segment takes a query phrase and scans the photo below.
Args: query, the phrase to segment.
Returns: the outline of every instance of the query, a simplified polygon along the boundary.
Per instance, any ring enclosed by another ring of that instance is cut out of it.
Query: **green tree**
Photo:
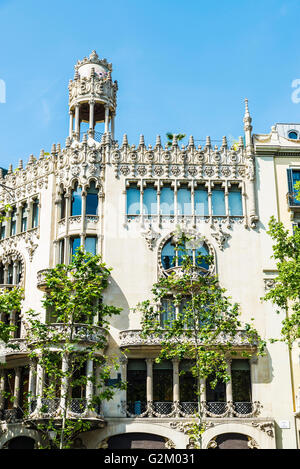
[[[9,346],[9,340],[16,329],[18,327],[10,321],[13,311],[20,311],[23,294],[23,290],[17,287],[12,289],[4,289],[0,295],[0,341]]]
[[[34,396],[29,389],[28,399],[30,403],[26,418],[28,425],[40,431],[44,436],[43,447],[47,447],[63,449],[72,447],[75,438],[78,434],[93,428],[99,414],[99,407],[102,401],[111,399],[118,388],[124,389],[125,384],[121,382],[108,383],[112,369],[118,369],[118,363],[115,357],[105,355],[110,317],[120,313],[121,309],[104,304],[102,296],[103,292],[108,286],[110,271],[100,257],[86,253],[80,248],[69,265],[60,264],[44,273],[44,282],[45,294],[43,302],[47,317],[46,323],[40,314],[31,310],[26,313],[27,331],[25,340],[29,351],[29,359],[38,363],[37,382],[42,378],[43,386],[39,388]],[[97,391],[90,392],[88,400],[84,392],[88,389]],[[82,418],[77,417],[82,414]]]
[[[274,242],[273,249],[273,257],[276,261],[278,274],[274,281],[274,287],[265,295],[264,300],[271,300],[278,308],[277,314],[285,310],[286,316],[282,323],[281,339],[291,347],[296,340],[300,338],[300,229],[296,227],[292,235],[284,226],[282,222],[277,222],[273,216],[269,223],[269,229],[268,233]]]
[[[167,139],[167,143],[168,147],[171,147],[173,142],[174,136],[176,137],[177,141],[177,142],[183,140],[186,136],[186,134],[174,134],[169,132],[166,134],[168,141]]]
[[[156,360],[160,361],[164,359],[190,359],[193,364],[190,370],[196,381],[197,385],[196,393],[198,405],[197,419],[191,427],[190,436],[197,448],[202,448],[202,434],[205,430],[205,422],[203,416],[203,404],[201,400],[203,379],[209,379],[212,389],[216,386],[218,382],[227,382],[230,378],[228,371],[228,359],[236,354],[235,341],[238,335],[250,346],[242,352],[242,357],[249,357],[253,354],[262,354],[266,343],[261,340],[253,326],[249,324],[242,325],[239,316],[239,307],[236,303],[232,305],[229,297],[225,297],[225,290],[220,286],[217,278],[199,266],[206,264],[211,265],[213,261],[211,256],[198,256],[197,265],[192,260],[189,250],[197,245],[197,240],[189,238],[184,233],[176,243],[176,256],[180,258],[181,265],[180,274],[176,270],[166,277],[162,277],[154,285],[152,291],[154,304],[162,304],[163,300],[172,297],[174,304],[180,307],[177,315],[171,317],[162,325],[156,309],[149,300],[137,304],[136,311],[142,314],[142,336],[146,338],[152,335],[161,338],[161,346],[159,355]],[[168,313],[168,311],[161,309],[161,313]]]

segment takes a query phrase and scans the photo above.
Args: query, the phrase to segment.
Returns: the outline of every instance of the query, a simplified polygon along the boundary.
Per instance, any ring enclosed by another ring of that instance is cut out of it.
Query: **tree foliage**
[[[275,285],[264,297],[265,300],[271,300],[278,308],[277,312],[286,311],[287,317],[283,320],[281,333],[282,339],[291,347],[296,340],[300,338],[300,229],[296,227],[292,235],[284,226],[282,222],[277,222],[273,216],[269,223],[269,229],[268,233],[274,242],[273,249],[273,257],[276,261],[278,271],[278,275],[275,280]]]
[[[171,147],[173,142],[174,136],[176,137],[177,141],[177,142],[183,140],[186,136],[186,134],[180,134],[182,133],[176,134],[174,134],[170,132],[169,131],[166,135],[168,140],[167,139],[167,143],[168,147]]]
[[[125,383],[119,382],[109,385],[108,381],[113,369],[117,370],[119,366],[116,358],[105,354],[110,317],[120,313],[121,309],[103,303],[103,292],[109,284],[110,269],[102,262],[100,257],[85,253],[80,247],[69,265],[60,264],[45,273],[45,293],[43,303],[46,313],[46,323],[41,314],[32,310],[25,314],[27,326],[25,339],[29,353],[30,360],[38,364],[39,370],[36,374],[37,382],[37,391],[34,395],[28,394],[30,404],[27,413],[28,424],[40,431],[44,438],[43,448],[47,447],[64,449],[72,447],[74,440],[78,434],[92,429],[93,415],[99,415],[101,402],[112,398],[118,388],[124,389]],[[3,309],[8,303],[8,295],[3,300]],[[86,392],[88,388],[92,390],[87,400]],[[38,383],[42,375],[43,387]],[[39,409],[33,419],[34,412],[39,405]],[[82,418],[78,417],[82,413]]]

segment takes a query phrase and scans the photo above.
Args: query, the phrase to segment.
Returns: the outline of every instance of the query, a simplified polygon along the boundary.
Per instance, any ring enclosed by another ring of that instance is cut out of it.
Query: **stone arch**
[[[25,280],[25,267],[26,265],[25,260],[22,254],[16,249],[12,249],[8,249],[3,251],[0,255],[0,262],[6,261],[10,262],[14,262],[16,260],[20,262],[21,264],[21,277],[19,282],[18,283],[19,286],[24,286]]]
[[[9,443],[17,438],[25,438],[30,439],[34,441],[35,447],[41,443],[41,436],[36,430],[32,430],[22,427],[16,429],[16,427],[12,427],[11,429],[8,429],[0,439],[0,449],[6,448]]]
[[[169,447],[173,447],[177,449],[185,449],[189,440],[188,436],[184,434],[166,426],[143,422],[143,424],[135,422],[126,423],[112,424],[99,432],[95,432],[94,438],[87,437],[86,445],[93,445],[88,447],[98,449],[103,447],[103,445],[110,437],[128,433],[145,433],[162,437],[166,439],[166,443]]]
[[[232,433],[236,434],[240,434],[248,437],[252,445],[256,444],[258,448],[263,449],[276,449],[275,438],[268,435],[266,432],[259,430],[259,428],[252,426],[249,421],[249,424],[237,423],[232,423],[220,424],[212,427],[205,431],[203,435],[202,444],[203,442],[203,448],[208,449],[209,447],[213,447],[213,442],[219,435]]]

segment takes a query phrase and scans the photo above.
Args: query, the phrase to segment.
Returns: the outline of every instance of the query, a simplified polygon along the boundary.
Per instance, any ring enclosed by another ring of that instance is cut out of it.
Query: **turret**
[[[114,139],[114,122],[116,110],[116,96],[118,87],[116,81],[112,83],[111,74],[113,66],[104,59],[100,59],[94,50],[89,57],[86,57],[75,65],[75,71],[74,80],[70,80],[69,85],[69,113],[70,117],[69,132],[69,138],[74,137],[80,141],[80,129],[82,121],[89,124],[88,133],[90,137],[95,138],[95,125],[99,123],[105,124],[103,130],[105,134],[111,133],[112,139]]]

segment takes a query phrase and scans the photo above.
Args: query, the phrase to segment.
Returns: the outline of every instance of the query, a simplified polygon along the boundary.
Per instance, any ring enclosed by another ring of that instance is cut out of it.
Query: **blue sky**
[[[156,134],[164,136],[166,132],[182,132],[201,140],[209,135],[214,139],[221,139],[223,135],[238,137],[243,131],[244,98],[248,97],[255,132],[267,132],[275,122],[300,122],[300,105],[292,102],[292,81],[300,77],[299,19],[300,15],[300,0],[294,0],[227,0],[211,2],[199,0],[85,0],[52,0],[48,2],[33,0],[0,0],[0,28],[1,52],[0,79],[6,83],[6,103],[0,103],[0,166],[17,165],[19,159],[27,161],[31,152],[37,157],[41,148],[49,151],[51,144],[59,142],[63,145],[68,132],[68,82],[74,73],[74,64],[95,49],[99,55],[113,63],[113,78],[119,82],[116,134],[119,141],[124,133],[128,134],[129,143],[136,143],[141,133],[145,135],[145,142],[154,144]]]

